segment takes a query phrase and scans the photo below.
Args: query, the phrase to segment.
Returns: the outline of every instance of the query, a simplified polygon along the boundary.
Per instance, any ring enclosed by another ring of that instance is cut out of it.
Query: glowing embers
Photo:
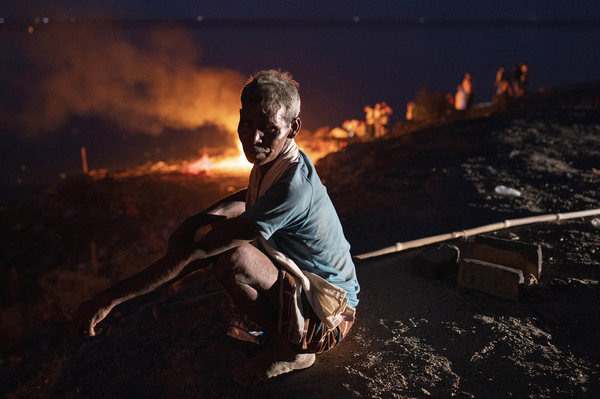
[[[249,172],[253,165],[247,161],[244,155],[239,156],[227,156],[219,157],[214,161],[215,165],[215,170],[223,174],[239,175],[243,175]]]
[[[253,166],[250,162],[248,162],[243,152],[242,145],[238,141],[237,145],[237,149],[228,151],[225,155],[215,158],[214,162],[216,170],[224,174],[229,174],[240,175],[247,174]]]
[[[213,157],[209,157],[206,153],[199,159],[187,165],[187,166],[183,171],[183,173],[196,174],[203,174],[238,175],[243,175],[247,174],[253,165],[247,161],[244,155],[238,155],[236,151],[234,154]]]
[[[215,167],[212,161],[206,152],[201,158],[194,162],[189,164],[187,168],[186,172],[192,174],[208,173],[212,171]]]

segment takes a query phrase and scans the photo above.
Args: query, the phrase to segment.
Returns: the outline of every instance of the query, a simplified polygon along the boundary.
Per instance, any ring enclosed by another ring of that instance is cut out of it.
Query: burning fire
[[[183,161],[168,163],[162,161],[155,163],[147,163],[132,169],[128,169],[124,171],[110,171],[107,169],[100,169],[89,171],[88,175],[95,179],[103,179],[109,174],[114,178],[123,178],[127,177],[158,173],[171,174],[169,173],[200,174],[209,175],[214,177],[227,176],[247,177],[253,165],[247,161],[244,155],[240,155],[242,152],[240,143],[237,148],[231,149],[223,155],[210,157],[206,152],[198,159],[192,162]],[[313,139],[298,142],[299,147],[315,162],[329,153],[338,151],[344,147],[345,142],[338,142],[329,140],[317,140]]]
[[[252,167],[253,165],[247,161],[241,147],[241,143],[238,143],[237,151],[232,151],[228,154],[211,158],[206,153],[199,159],[189,164],[183,173],[196,174],[204,173],[209,174],[213,172],[217,174],[240,175],[247,175]]]
[[[207,174],[244,175],[248,174],[253,165],[247,161],[242,149],[241,143],[238,143],[237,151],[231,150],[231,152],[223,156],[210,157],[206,153],[199,159],[187,165],[182,173],[195,174],[199,174],[203,173]],[[313,141],[311,142],[302,142],[298,143],[299,147],[309,156],[314,164],[319,159],[332,152],[338,151],[345,143],[334,144],[330,142],[322,141]]]
[[[200,159],[188,165],[187,172],[191,174],[199,174],[204,172],[207,173],[214,169],[214,164],[206,153],[200,158]]]

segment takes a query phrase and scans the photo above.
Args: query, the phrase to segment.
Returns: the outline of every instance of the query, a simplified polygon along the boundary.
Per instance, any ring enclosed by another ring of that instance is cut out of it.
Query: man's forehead
[[[265,113],[262,109],[261,104],[252,103],[248,104],[242,104],[242,108],[240,109],[240,113],[247,117],[257,118],[271,120],[278,120],[283,119],[285,112],[285,108],[281,106],[274,110],[270,113]]]

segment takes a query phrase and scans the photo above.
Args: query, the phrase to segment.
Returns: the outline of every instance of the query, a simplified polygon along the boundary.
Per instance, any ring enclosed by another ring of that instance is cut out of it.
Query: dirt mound
[[[212,278],[168,296],[164,291],[121,305],[103,326],[105,333],[99,338],[82,343],[58,337],[53,348],[37,349],[38,356],[54,357],[40,372],[44,378],[33,378],[12,394],[16,397],[88,398],[171,397],[244,397],[248,398],[361,397],[386,398],[441,397],[505,398],[596,397],[600,396],[600,318],[596,308],[600,298],[600,232],[586,218],[513,228],[490,235],[542,246],[543,276],[532,290],[521,292],[520,301],[513,302],[457,287],[455,273],[441,280],[429,280],[411,275],[411,261],[421,250],[417,249],[357,263],[357,270],[361,288],[357,322],[341,347],[319,356],[313,368],[281,377],[264,387],[244,388],[234,384],[229,370],[263,348],[226,336],[230,313],[226,300],[212,306],[175,312],[155,321],[153,307],[213,292],[219,288]],[[592,107],[553,106],[487,118],[467,120],[366,143],[351,144],[344,152],[328,155],[317,167],[337,208],[355,255],[399,242],[524,216],[600,208],[600,111]],[[134,194],[135,209],[145,211],[116,222],[128,222],[133,232],[142,231],[130,245],[138,246],[187,209],[164,210],[168,195],[154,202],[152,192],[174,193],[189,209],[199,188],[190,191],[152,177],[152,184],[140,183],[151,177],[139,177],[134,188],[129,181],[117,187],[125,198]],[[100,215],[107,209],[127,209],[127,204],[114,199],[97,205]],[[520,190],[520,197],[498,195],[493,190],[500,184]],[[135,222],[148,211],[162,221],[151,227]],[[63,267],[76,274],[87,271],[71,267],[66,259]]]
[[[336,206],[356,254],[391,245],[396,242],[461,230],[523,216],[599,208],[598,188],[600,161],[600,112],[596,109],[558,109],[552,108],[460,122],[374,142],[351,145],[346,152],[331,154],[320,161],[318,169]],[[494,191],[498,184],[513,188],[523,193],[520,197],[499,196]]]

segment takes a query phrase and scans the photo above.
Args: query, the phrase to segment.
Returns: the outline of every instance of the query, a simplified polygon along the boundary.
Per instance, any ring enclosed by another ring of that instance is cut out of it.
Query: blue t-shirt
[[[340,221],[325,188],[321,182],[311,161],[306,154],[300,151],[299,162],[286,171],[257,201],[240,216],[252,219],[256,223],[261,234],[271,246],[284,254],[294,261],[300,269],[316,274],[331,283],[347,291],[349,305],[355,307],[358,303],[357,294],[360,290],[355,269],[350,253],[350,246],[344,236]]]

